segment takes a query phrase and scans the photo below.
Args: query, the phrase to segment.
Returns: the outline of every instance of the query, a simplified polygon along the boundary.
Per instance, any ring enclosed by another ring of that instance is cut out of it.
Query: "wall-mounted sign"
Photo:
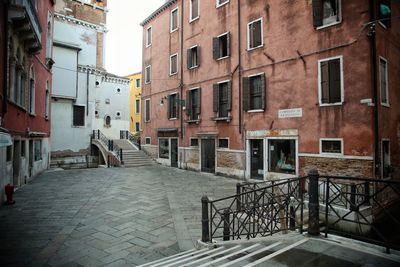
[[[279,118],[291,118],[302,117],[303,115],[303,109],[301,108],[297,108],[293,109],[287,109],[279,110],[278,115]]]

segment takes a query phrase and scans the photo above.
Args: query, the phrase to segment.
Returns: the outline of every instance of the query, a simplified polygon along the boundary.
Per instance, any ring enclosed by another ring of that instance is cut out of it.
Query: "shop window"
[[[343,88],[342,61],[342,57],[334,57],[336,58],[321,60],[319,62],[319,86],[320,104],[323,105],[338,104],[342,104],[343,100]]]
[[[85,126],[85,106],[81,106],[75,105],[73,107],[73,126]]]
[[[320,145],[321,149],[321,153],[334,154],[343,154],[342,147],[342,140],[323,139],[321,139],[321,143]]]
[[[219,138],[218,141],[218,148],[229,148],[229,139],[227,138]]]
[[[315,28],[336,24],[341,21],[341,0],[313,0],[313,23]]]
[[[231,82],[227,81],[229,82],[223,82],[215,84],[214,83],[213,92],[213,106],[214,112],[218,113],[217,114],[217,118],[227,118],[228,116],[229,111],[231,111],[232,100],[231,91]]]
[[[268,144],[269,144],[268,150],[269,154],[269,172],[281,173],[290,174],[296,174],[296,140],[290,140],[276,139],[274,140],[269,140]]]
[[[198,67],[200,64],[200,47],[198,46],[194,46],[187,50],[187,67],[188,69],[192,69]]]
[[[248,50],[249,50],[264,46],[263,45],[263,41],[262,22],[262,18],[259,19],[249,23],[248,26],[248,42],[247,46]]]
[[[186,108],[187,114],[189,118],[189,120],[193,121],[198,120],[201,112],[201,88],[195,88],[197,89],[192,89],[188,91],[187,90]]]
[[[165,138],[160,138],[159,141],[159,158],[162,158],[169,159],[169,140]]]
[[[191,138],[190,141],[190,146],[194,147],[198,147],[199,146],[199,142],[198,138]]]
[[[231,56],[230,55],[230,33],[228,32],[229,33],[225,33],[217,37],[213,38],[213,59],[217,60]]]
[[[37,161],[42,160],[42,140],[35,140],[34,143],[34,160]]]

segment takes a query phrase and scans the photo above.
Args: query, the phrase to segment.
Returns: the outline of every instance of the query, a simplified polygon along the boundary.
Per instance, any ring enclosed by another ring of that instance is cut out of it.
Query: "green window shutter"
[[[179,119],[180,112],[181,106],[180,96],[178,92],[176,95],[176,104],[175,102],[176,108],[176,118]]]
[[[328,102],[332,103],[341,102],[341,78],[340,63],[340,59],[329,60],[329,95],[330,101]]]
[[[266,81],[265,74],[261,74],[260,77],[261,75],[261,99],[262,97],[261,102],[261,109],[265,110],[266,106],[266,89],[267,89],[266,85]]]
[[[243,94],[243,110],[248,112],[250,104],[250,100],[249,79],[248,77],[244,77],[242,78]]]
[[[172,106],[171,99],[171,95],[169,95],[168,98],[168,109],[167,114],[169,120],[171,117],[171,112]]]
[[[192,60],[191,53],[192,55],[191,50],[192,49],[188,49],[187,52],[187,67],[189,70],[192,66]]]
[[[231,47],[230,42],[230,38],[231,40],[230,35],[230,31],[227,35],[227,56],[230,56],[231,53],[230,48]]]
[[[199,115],[201,114],[201,88],[200,88],[195,91],[197,91],[196,104],[196,114]]]
[[[217,37],[213,38],[213,59],[216,60],[220,57],[219,54],[220,54],[219,47],[219,39],[220,38]]]
[[[219,84],[214,84],[213,87],[213,110],[214,112],[218,112],[219,102]]]
[[[316,28],[322,26],[323,22],[323,0],[312,0],[313,18],[313,24],[314,28]]]
[[[191,101],[190,99],[191,91],[187,90],[189,91],[186,91],[186,111],[187,115],[189,118],[190,121],[191,111]]]
[[[228,82],[227,89],[226,87],[227,91],[227,110],[230,111],[231,111],[232,107],[232,82]]]
[[[329,103],[329,98],[330,100],[329,93],[329,65],[327,61],[320,63],[320,71],[321,85],[320,83],[321,91],[321,102],[322,104]]]
[[[200,46],[197,46],[197,65],[200,66],[200,65],[201,59],[200,61],[201,57],[201,50]]]

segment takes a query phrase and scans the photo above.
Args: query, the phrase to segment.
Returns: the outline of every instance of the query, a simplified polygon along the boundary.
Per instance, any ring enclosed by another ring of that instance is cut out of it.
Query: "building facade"
[[[360,0],[271,1],[193,0],[188,1],[170,0],[143,21],[143,128],[142,141],[144,149],[161,163],[171,166],[251,179],[273,179],[301,175],[316,167],[323,174],[388,177],[399,167],[399,86],[400,50],[396,44],[400,39],[399,3],[395,1],[379,0],[372,1]]]
[[[140,73],[136,73],[134,74],[126,76],[128,77],[130,81],[130,125],[129,129],[131,133],[135,134],[139,134],[141,130],[142,125],[141,114],[141,97],[142,91],[141,87],[142,81],[142,74]]]
[[[107,9],[106,1],[81,1],[70,0],[57,2],[55,16],[54,53],[54,83],[52,97],[52,115],[58,119],[52,122],[52,147],[51,154],[53,166],[68,168],[76,168],[96,166],[99,160],[91,154],[91,136],[94,130],[99,130],[110,139],[119,139],[121,130],[129,130],[129,80],[109,73],[104,68],[104,51],[106,30],[106,15]]]
[[[1,17],[1,32],[2,88],[2,101],[0,127],[2,127],[2,136],[9,135],[12,140],[12,145],[0,148],[1,157],[0,170],[1,175],[0,182],[1,199],[4,199],[4,185],[9,183],[18,188],[25,184],[31,179],[49,167],[50,149],[50,116],[49,99],[52,83],[52,74],[51,69],[53,64],[52,55],[53,18],[55,1],[48,0],[40,1],[29,0],[19,1],[2,1],[0,9]]]

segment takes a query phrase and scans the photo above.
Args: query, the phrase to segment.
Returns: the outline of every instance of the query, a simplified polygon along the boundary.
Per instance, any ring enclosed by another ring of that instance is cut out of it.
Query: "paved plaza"
[[[15,195],[16,204],[12,206],[0,206],[0,266],[129,266],[141,264],[193,248],[196,241],[201,237],[201,197],[205,195],[216,198],[235,194],[235,185],[238,180],[159,166],[149,166],[136,168],[125,168],[48,171],[17,191]]]

